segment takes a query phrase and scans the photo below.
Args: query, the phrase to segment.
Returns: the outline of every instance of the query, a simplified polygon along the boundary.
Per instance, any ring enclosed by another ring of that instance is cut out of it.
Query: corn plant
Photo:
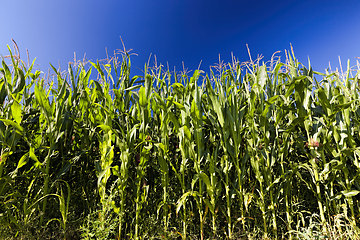
[[[175,72],[158,65],[146,65],[142,76],[131,76],[131,54],[125,51],[103,61],[70,64],[66,71],[52,67],[52,73],[49,77],[34,69],[34,62],[27,65],[10,51],[9,59],[3,59],[0,71],[0,139],[1,154],[0,167],[0,231],[10,237],[47,238],[51,232],[56,232],[56,237],[68,239],[86,238],[138,239],[175,237],[207,239],[249,237],[273,239],[313,236],[330,236],[335,227],[339,234],[352,232],[354,237],[359,235],[360,191],[359,83],[360,71],[347,65],[346,71],[315,72],[309,62],[306,66],[297,61],[293,50],[285,53],[285,61],[271,59],[270,63],[251,60],[242,64],[237,61],[212,67],[208,72],[202,70]],[[340,216],[344,221],[332,228],[333,216]]]

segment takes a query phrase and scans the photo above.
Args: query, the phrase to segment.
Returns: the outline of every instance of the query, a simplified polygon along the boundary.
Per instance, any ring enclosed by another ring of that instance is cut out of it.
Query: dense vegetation
[[[348,67],[347,72],[317,73],[299,63],[292,52],[287,53],[285,62],[273,58],[267,64],[251,61],[241,64],[235,60],[228,64],[220,63],[207,74],[199,70],[189,73],[164,71],[161,66],[145,67],[143,76],[130,77],[130,55],[125,52],[103,62],[69,65],[67,73],[53,68],[54,78],[44,76],[12,54],[8,60],[4,59],[0,71],[0,129],[1,160],[0,165],[0,233],[3,238],[34,239],[173,239],[303,238],[342,237],[359,238],[360,190],[360,71]]]

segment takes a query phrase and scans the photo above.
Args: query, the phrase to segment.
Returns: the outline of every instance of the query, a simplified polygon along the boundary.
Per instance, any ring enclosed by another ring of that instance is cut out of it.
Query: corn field
[[[231,239],[317,239],[343,236],[360,239],[360,70],[348,65],[346,71],[319,73],[299,63],[292,51],[286,53],[286,60],[274,59],[266,63],[251,61],[242,64],[236,61],[211,68],[208,74],[201,70],[177,72],[166,70],[162,66],[144,67],[143,76],[130,76],[130,54],[125,52],[110,59],[94,63],[69,65],[68,70],[64,72],[52,67],[52,77],[47,78],[31,64],[27,64],[12,54],[9,47],[10,58],[2,60],[0,71],[0,134],[1,157],[0,168],[0,232],[5,239]]]

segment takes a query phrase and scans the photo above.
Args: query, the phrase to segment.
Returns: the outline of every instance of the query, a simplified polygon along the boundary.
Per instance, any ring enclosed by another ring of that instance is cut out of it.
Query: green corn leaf
[[[282,177],[279,177],[275,179],[266,189],[266,191],[270,191],[270,189],[274,187],[274,185],[278,184],[280,182],[281,178]]]
[[[183,207],[186,204],[188,197],[201,197],[201,195],[196,191],[189,191],[185,193],[181,196],[181,197],[177,202],[176,212],[177,214],[180,210],[182,206]]]
[[[110,126],[102,124],[98,125],[98,127],[102,129],[104,132],[108,132],[112,130]]]
[[[184,105],[179,103],[175,101],[171,101],[180,109],[178,110],[183,110],[184,112],[185,108]]]
[[[211,214],[215,214],[215,206],[212,204],[211,203],[206,197],[204,200],[207,206],[209,207]]]
[[[212,185],[211,185],[209,177],[204,173],[202,172],[198,174],[200,175],[199,176],[201,180],[205,183],[207,192],[210,197],[213,198],[214,196],[214,190]]]
[[[146,96],[145,87],[141,86],[143,87],[140,87],[139,94],[139,103],[141,107],[146,107],[148,103],[148,100]]]
[[[256,78],[258,86],[259,86],[261,90],[265,88],[264,87],[267,81],[267,77],[266,66],[265,64],[263,65],[258,69],[257,78]]]
[[[28,152],[24,154],[20,159],[17,165],[17,169],[19,169],[25,165],[27,164],[29,157],[29,152]]]
[[[191,104],[191,113],[195,115],[194,116],[198,119],[200,119],[200,112],[197,105],[199,104],[195,102],[195,100],[194,98]]]
[[[13,92],[11,93],[15,94],[18,93],[23,90],[26,83],[25,84],[25,79],[23,71],[21,69],[17,69],[18,77],[15,83],[15,85],[13,89]]]
[[[178,200],[176,209],[176,213],[178,213],[183,205],[185,205],[188,197],[192,195],[193,192],[191,191],[187,191],[189,192],[184,193],[179,200]]]
[[[276,96],[273,96],[266,101],[265,102],[270,105],[271,105],[276,102],[276,100],[281,96],[278,95],[274,95]]]
[[[340,192],[346,197],[353,197],[359,194],[357,193],[360,193],[360,191],[356,190],[351,190],[349,191],[348,190]]]
[[[184,126],[180,128],[180,131],[183,131],[185,136],[187,137],[187,139],[191,140],[191,135],[192,135],[189,129],[185,124]]]
[[[123,90],[126,91],[132,91],[141,87],[143,86],[140,85],[136,85],[129,87]]]
[[[35,87],[35,97],[42,110],[43,110],[45,115],[49,122],[51,122],[50,121],[52,114],[52,110],[50,106],[48,98],[47,99],[45,91],[38,83]]]
[[[1,119],[0,117],[0,121],[4,122],[6,125],[10,125],[16,129],[20,134],[22,134],[24,130],[23,127],[22,127],[17,123],[8,119]]]
[[[7,92],[5,84],[7,83],[3,81],[4,82],[0,82],[0,104],[3,104],[7,96]]]
[[[11,78],[12,80],[11,73],[11,72],[9,68],[6,64],[4,60],[2,60],[2,64],[4,72],[4,76],[6,80],[7,83],[11,84]]]
[[[12,115],[16,123],[20,124],[22,120],[22,111],[21,106],[14,98],[13,103],[11,106],[11,109]]]
[[[185,89],[184,85],[180,83],[174,83],[173,85],[172,83],[172,88],[175,88],[183,90]]]

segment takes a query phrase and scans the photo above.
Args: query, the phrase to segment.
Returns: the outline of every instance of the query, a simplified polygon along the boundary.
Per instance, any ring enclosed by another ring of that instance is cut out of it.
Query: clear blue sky
[[[258,53],[263,55],[267,61],[275,51],[288,49],[291,42],[298,58],[306,64],[308,56],[315,70],[322,71],[328,66],[330,60],[333,66],[338,66],[338,55],[345,64],[347,59],[351,60],[352,65],[356,65],[356,57],[360,57],[360,0],[329,0],[325,1],[311,0],[294,1],[296,0],[280,1],[260,0],[256,1],[244,0],[106,0],[30,0],[2,0],[0,12],[0,55],[7,55],[7,44],[12,45],[12,38],[18,43],[24,60],[26,59],[25,50],[29,50],[31,59],[36,57],[38,66],[43,70],[49,68],[49,64],[65,66],[67,62],[72,60],[74,51],[81,58],[86,53],[87,59],[93,60],[105,58],[105,47],[111,52],[122,47],[120,35],[127,47],[139,55],[132,60],[134,69],[143,67],[151,54],[156,55],[159,63],[180,69],[183,61],[188,69],[196,69],[202,59],[202,69],[207,70],[209,66],[217,62],[220,53],[223,60],[229,61],[232,52],[241,61],[248,60],[246,44],[248,44],[254,58]]]

